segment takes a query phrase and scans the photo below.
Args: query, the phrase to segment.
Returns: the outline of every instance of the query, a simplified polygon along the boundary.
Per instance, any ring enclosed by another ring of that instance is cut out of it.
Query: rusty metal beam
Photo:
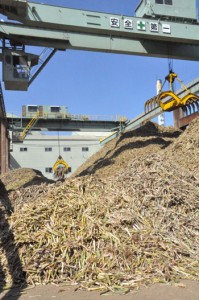
[[[196,118],[199,117],[199,112],[195,112],[197,113],[194,113],[190,115],[183,117],[178,120],[178,123],[179,127],[178,128],[182,129],[186,127],[188,125],[189,125],[190,122]]]
[[[174,124],[174,127],[177,129],[183,129],[187,127],[191,121],[193,121],[195,118],[199,117],[199,112],[194,112],[188,115],[181,109],[183,108],[179,108],[173,111]]]
[[[184,113],[181,108],[177,108],[179,109],[175,109],[173,112],[174,123],[174,127],[177,129],[180,129],[180,119],[184,117]]]

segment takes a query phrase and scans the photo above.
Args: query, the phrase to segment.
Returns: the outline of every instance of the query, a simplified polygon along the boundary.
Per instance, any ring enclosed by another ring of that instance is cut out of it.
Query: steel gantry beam
[[[175,12],[181,11],[185,16],[177,18],[170,17],[172,7],[170,7],[167,18],[163,18],[153,13],[149,18],[147,14],[142,13],[142,4],[148,9],[147,3],[142,0],[139,5],[141,10],[136,9],[136,16],[127,16],[82,10],[42,4],[30,2],[26,0],[0,0],[0,13],[5,15],[9,19],[6,22],[0,21],[0,38],[3,42],[2,51],[0,55],[0,59],[3,63],[3,78],[6,89],[15,90],[27,90],[30,84],[39,73],[42,67],[31,77],[31,68],[37,65],[40,60],[40,56],[24,52],[26,45],[46,47],[61,50],[71,49],[114,53],[147,56],[151,57],[170,58],[199,61],[199,24],[196,19],[196,7],[194,7],[194,0],[190,0],[188,7],[186,1],[182,0],[180,6],[177,0],[176,2]],[[158,9],[162,7],[161,15],[166,13],[164,7],[151,0]],[[180,7],[184,5],[183,9]]]
[[[121,120],[88,120],[69,118],[54,118],[38,117],[36,121],[36,125],[30,129],[33,131],[42,131],[40,130],[49,131],[71,131],[94,132],[110,132],[116,130],[118,130],[121,125],[123,126],[127,122],[121,118]],[[15,134],[23,131],[33,119],[26,117],[17,117],[13,116],[11,117],[7,117],[8,126]]]
[[[31,82],[30,69],[39,63],[39,56],[26,53],[25,50],[16,52],[18,46],[26,47],[26,45],[46,47],[61,50],[65,50],[70,49],[105,52],[146,56],[152,57],[169,58],[199,61],[199,24],[196,19],[196,7],[194,7],[194,0],[190,0],[188,7],[186,1],[182,0],[180,6],[178,1],[176,1],[175,14],[180,10],[185,16],[176,18],[168,16],[163,18],[153,13],[148,18],[148,13],[142,14],[142,4],[148,9],[147,3],[141,1],[136,12],[136,16],[128,16],[82,10],[42,4],[30,2],[26,0],[0,0],[0,13],[5,15],[9,20],[5,22],[0,21],[0,37],[3,41],[2,51],[0,58],[3,63],[3,77],[6,89],[27,90]],[[155,7],[162,8],[161,16],[165,14],[163,6],[159,5],[153,0]],[[6,41],[10,42],[10,48],[5,46]],[[171,13],[172,6],[167,10]],[[40,72],[36,72],[36,77]],[[180,7],[184,5],[183,9]]]
[[[116,53],[121,53],[161,57],[171,57],[180,59],[199,60],[199,23],[192,24],[158,20],[152,19],[133,17],[111,14],[89,11],[54,6],[28,2],[24,0],[0,0],[0,12],[10,18],[18,21],[22,24],[1,22],[0,31],[0,37],[5,37],[22,43],[26,45],[32,45],[48,47],[52,47],[60,49],[78,49],[96,51],[102,51]],[[156,31],[151,29],[151,22],[157,23],[158,28]],[[165,24],[168,25],[169,31],[164,31]],[[144,27],[137,26],[144,23]],[[128,26],[125,24],[133,24]]]

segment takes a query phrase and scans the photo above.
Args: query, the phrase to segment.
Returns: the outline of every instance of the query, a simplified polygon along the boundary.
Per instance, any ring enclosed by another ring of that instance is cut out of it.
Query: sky
[[[3,84],[4,99],[7,113],[20,114],[22,105],[62,105],[67,106],[71,114],[101,115],[114,116],[118,115],[126,116],[129,120],[144,112],[144,102],[156,94],[156,83],[157,79],[163,79],[169,73],[169,61],[167,58],[163,59],[137,56],[131,55],[111,54],[96,52],[74,50],[58,51],[30,86],[28,91],[22,92],[6,91]],[[127,15],[133,16],[135,9],[140,0],[52,0],[32,1],[30,2],[40,2],[47,4],[108,13]],[[199,76],[199,63],[190,61],[172,60],[173,69],[185,84]],[[173,125],[173,117],[172,113],[166,113],[166,125]],[[39,50],[32,47],[28,52],[34,53]]]

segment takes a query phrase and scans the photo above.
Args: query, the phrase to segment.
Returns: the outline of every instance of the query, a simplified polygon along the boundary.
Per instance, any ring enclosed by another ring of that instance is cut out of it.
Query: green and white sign
[[[137,29],[142,31],[146,31],[146,25],[145,21],[137,21]]]

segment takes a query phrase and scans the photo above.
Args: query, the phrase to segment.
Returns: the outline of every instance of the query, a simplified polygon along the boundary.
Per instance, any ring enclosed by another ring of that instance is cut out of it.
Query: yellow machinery
[[[65,175],[66,174],[71,171],[71,169],[68,165],[64,160],[61,155],[59,155],[57,160],[53,166],[54,177],[58,179],[64,179]]]
[[[145,113],[149,112],[150,111],[159,106],[161,107],[163,111],[172,111],[180,107],[184,108],[185,110],[187,106],[189,108],[191,105],[194,111],[195,111],[195,104],[199,109],[199,96],[190,92],[178,77],[178,75],[170,70],[170,72],[165,78],[164,84],[163,85],[158,95],[152,98],[145,103]],[[173,91],[173,84],[175,80],[176,78],[180,83],[183,88],[187,91],[187,94],[182,98],[178,97]],[[170,90],[166,91],[162,91],[162,89],[166,81],[168,81],[170,85]],[[168,101],[163,101],[164,99],[166,100],[167,97],[169,97]]]
[[[39,110],[33,117],[23,131],[20,135],[20,140],[22,140],[22,142],[25,138],[27,134],[36,123],[40,115]]]

